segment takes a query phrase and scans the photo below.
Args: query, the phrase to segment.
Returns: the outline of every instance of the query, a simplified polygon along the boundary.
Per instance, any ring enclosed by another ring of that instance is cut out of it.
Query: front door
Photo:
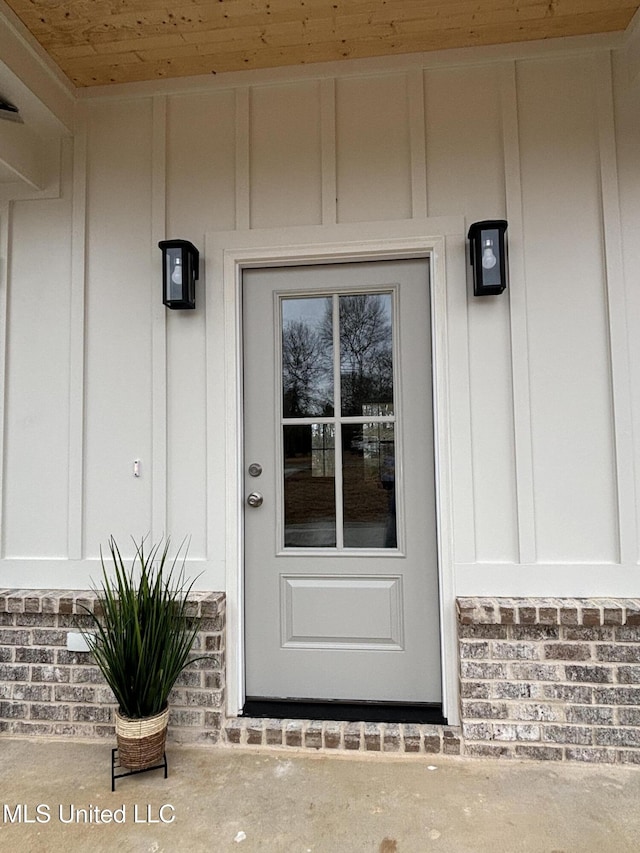
[[[245,558],[245,639],[247,699],[394,703],[441,703],[441,686],[432,394],[430,299],[427,260],[416,259],[244,270],[243,277]]]

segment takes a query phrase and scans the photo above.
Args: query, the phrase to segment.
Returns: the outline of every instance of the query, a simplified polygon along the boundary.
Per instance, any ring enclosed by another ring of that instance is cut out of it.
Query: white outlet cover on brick
[[[85,638],[80,632],[70,632],[67,633],[67,644],[66,646],[68,650],[78,652],[85,652],[89,651],[89,647]]]

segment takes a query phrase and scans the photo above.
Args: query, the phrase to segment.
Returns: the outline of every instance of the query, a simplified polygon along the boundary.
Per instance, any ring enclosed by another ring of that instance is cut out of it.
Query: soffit
[[[75,86],[84,87],[321,62],[611,32],[625,30],[640,5],[636,0],[5,0],[52,59]]]

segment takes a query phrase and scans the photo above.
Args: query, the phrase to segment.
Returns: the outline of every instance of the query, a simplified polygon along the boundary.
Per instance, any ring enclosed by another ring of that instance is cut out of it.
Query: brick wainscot
[[[463,750],[467,755],[640,764],[640,599],[508,599],[464,598],[457,601],[461,676],[461,698]]]
[[[223,593],[193,593],[193,613],[203,619],[193,656],[205,656],[183,673],[171,697],[169,742],[286,749],[340,750],[384,754],[403,753],[426,756],[436,754],[640,764],[640,600],[506,599],[464,598],[457,601],[460,659],[461,727],[275,719],[225,718],[225,601]],[[68,651],[66,634],[89,622],[83,607],[96,607],[95,597],[89,592],[0,590],[0,735],[114,739],[114,698],[88,653]]]
[[[94,609],[97,605],[95,596],[89,592],[22,590],[0,590],[0,734],[85,738],[115,738],[113,711],[116,707],[114,697],[88,652],[75,652],[67,650],[67,635],[81,626],[90,627],[92,623],[84,608]],[[223,594],[193,593],[190,597],[192,601],[192,614],[203,619],[191,657],[204,656],[181,674],[170,698],[169,740],[185,743],[218,742],[220,735],[224,702],[224,646],[225,600]]]

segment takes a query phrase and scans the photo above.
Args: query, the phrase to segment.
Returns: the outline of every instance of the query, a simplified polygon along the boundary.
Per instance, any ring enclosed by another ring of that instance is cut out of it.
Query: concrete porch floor
[[[115,793],[110,792],[110,744],[1,738],[0,743],[0,783],[3,812],[0,816],[0,851],[45,853],[99,851],[147,853],[255,853],[463,853],[623,853],[640,850],[640,767],[625,767],[467,759],[441,755],[413,757],[313,755],[253,748],[209,747],[197,748],[168,745],[169,779],[159,771],[118,780]],[[107,808],[122,822],[105,823]],[[75,815],[91,817],[92,822],[72,822]]]

